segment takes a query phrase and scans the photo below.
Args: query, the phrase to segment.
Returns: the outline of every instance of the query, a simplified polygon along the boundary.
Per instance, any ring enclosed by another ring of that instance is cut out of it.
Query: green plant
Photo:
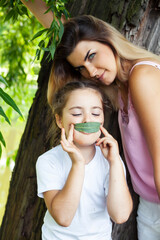
[[[3,99],[6,104],[10,106],[23,118],[23,116],[20,110],[12,98],[0,87],[0,98]],[[3,136],[1,130],[0,132],[0,156],[1,158],[2,150],[2,144],[5,148],[6,146],[6,144]],[[0,114],[5,120],[8,124],[11,124],[9,119],[5,113],[2,107],[0,105]],[[6,85],[8,85],[4,78],[1,75],[0,77],[0,82]]]

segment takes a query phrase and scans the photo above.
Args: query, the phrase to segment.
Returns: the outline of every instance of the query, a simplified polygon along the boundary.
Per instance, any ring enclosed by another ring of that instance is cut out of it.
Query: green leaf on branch
[[[48,29],[45,29],[41,30],[35,34],[31,40],[33,41],[35,39],[41,36],[43,33],[48,31]]]
[[[59,39],[60,41],[61,39],[64,31],[64,27],[61,21],[60,22],[60,27],[58,35]]]
[[[0,115],[4,117],[7,122],[11,125],[11,124],[8,118],[3,110],[1,106],[0,107]]]
[[[19,114],[23,119],[23,116],[20,110],[12,98],[6,93],[1,89],[3,88],[0,88],[0,97],[9,105],[18,113],[19,113]]]
[[[0,130],[0,142],[4,145],[2,146],[6,147],[6,144],[2,134]]]
[[[2,148],[0,143],[0,159],[2,155]]]
[[[0,74],[0,82],[4,83],[7,87],[8,85],[8,84],[2,76]]]

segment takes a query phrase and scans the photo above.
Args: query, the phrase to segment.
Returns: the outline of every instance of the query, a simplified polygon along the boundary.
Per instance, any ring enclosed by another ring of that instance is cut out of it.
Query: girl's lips
[[[85,135],[89,135],[93,133],[88,133],[80,131],[78,131],[75,129],[73,129],[77,132]]]

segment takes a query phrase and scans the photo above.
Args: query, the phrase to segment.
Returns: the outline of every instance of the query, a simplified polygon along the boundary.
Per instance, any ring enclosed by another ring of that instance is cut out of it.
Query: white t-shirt
[[[74,217],[70,226],[68,227],[63,227],[57,224],[48,211],[46,213],[44,219],[44,223],[42,229],[42,239],[45,240],[111,240],[111,236],[112,224],[109,216],[107,211],[106,202],[106,197],[108,193],[109,177],[109,166],[108,162],[104,157],[99,147],[96,146],[96,152],[94,157],[85,167],[85,175],[84,180],[79,206]],[[37,161],[36,168],[37,174],[38,192],[38,196],[43,198],[43,192],[51,190],[61,190],[65,183],[71,168],[72,164],[71,160],[68,154],[62,149],[61,145],[58,146],[48,151],[39,157]]]

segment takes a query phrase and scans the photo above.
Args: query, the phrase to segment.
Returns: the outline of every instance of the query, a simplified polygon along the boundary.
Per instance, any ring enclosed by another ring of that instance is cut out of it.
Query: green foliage
[[[21,4],[16,6],[17,11],[20,17],[19,21],[15,21],[16,19],[18,20],[18,15],[13,13],[12,9],[7,1],[1,0],[0,5],[4,8],[0,7],[0,22],[4,24],[0,24],[0,46],[1,44],[0,53],[0,113],[0,122],[2,123],[6,122],[11,125],[11,121],[15,121],[19,115],[22,117],[21,111],[23,112],[24,117],[27,117],[28,109],[34,96],[36,83],[30,80],[34,72],[35,67],[31,70],[31,62],[33,62],[34,57],[35,53],[35,49],[31,45],[28,40],[31,39],[31,33],[35,33],[40,26],[40,24],[35,22],[35,20],[29,23],[25,20],[32,21],[27,16],[27,11],[25,7]],[[0,158],[2,153],[2,144],[5,148],[6,144],[1,130],[0,138]],[[26,16],[22,18],[22,14],[21,9],[26,12]],[[34,87],[34,91],[28,88],[32,85]],[[28,94],[29,89],[33,94]],[[26,72],[30,72],[29,76]],[[0,129],[3,130],[1,125]],[[19,110],[19,106],[22,110]],[[12,15],[12,20],[10,19]],[[38,69],[39,72],[39,66]],[[30,99],[28,97],[29,95]]]
[[[69,14],[65,8],[65,3],[67,3],[67,0],[45,0],[46,3],[49,9],[45,12],[47,13],[51,10],[54,14],[54,19],[49,29],[44,29],[39,31],[33,36],[32,40],[33,40],[43,35],[43,39],[39,41],[38,46],[36,53],[36,57],[39,61],[42,50],[48,52],[48,58],[49,60],[53,59],[54,55],[55,49],[61,38],[63,33],[63,25],[60,19],[61,19],[62,14],[64,15],[67,20]],[[18,18],[19,16],[23,16],[24,15],[29,16],[28,12],[26,8],[21,2],[20,0],[1,0],[0,5],[1,6],[7,8],[7,12],[5,19],[5,21],[12,20],[14,23]],[[51,41],[48,40],[52,39],[51,40]],[[49,47],[48,45],[49,42]]]
[[[4,100],[4,102],[10,106],[22,117],[23,117],[21,112],[12,98],[0,87],[0,98]],[[1,143],[5,148],[6,146],[6,144],[4,139],[3,136],[2,132],[0,130],[0,158],[2,153],[2,148]],[[7,116],[4,111],[2,107],[0,105],[0,114],[3,118],[4,116],[5,121],[9,123],[7,124],[10,124],[9,118]],[[4,78],[1,75],[0,78],[0,82],[4,83],[4,84],[8,85]]]
[[[19,106],[25,119],[27,117],[29,106],[31,105],[37,86],[35,80],[39,71],[39,60],[44,52],[44,51],[48,52],[47,60],[53,59],[55,49],[63,34],[63,25],[60,19],[62,14],[68,19],[68,13],[65,8],[65,4],[68,0],[44,0],[49,7],[46,13],[50,11],[54,12],[55,17],[49,29],[44,29],[40,24],[21,2],[20,0],[0,0],[0,23],[0,44],[1,46],[0,51],[0,100],[4,101],[3,107],[0,105],[0,121],[9,123],[17,120],[17,116],[15,112],[22,115],[18,107]],[[2,152],[2,146],[6,145],[2,132],[0,132],[0,156]],[[1,85],[4,85],[3,90]]]
[[[44,35],[43,39],[38,43],[38,48],[36,52],[36,56],[38,60],[40,59],[41,51],[44,52],[42,51],[48,52],[48,57],[47,55],[48,60],[49,60],[53,59],[55,51],[57,45],[60,41],[63,34],[64,29],[61,19],[62,14],[64,15],[66,19],[68,18],[69,14],[65,8],[65,3],[67,3],[67,0],[45,0],[46,3],[49,8],[48,9],[46,12],[47,14],[50,10],[51,11],[54,13],[54,18],[52,23],[49,29],[44,29],[39,31],[33,36],[32,40],[33,40],[43,35]],[[48,43],[49,41],[49,45]]]

